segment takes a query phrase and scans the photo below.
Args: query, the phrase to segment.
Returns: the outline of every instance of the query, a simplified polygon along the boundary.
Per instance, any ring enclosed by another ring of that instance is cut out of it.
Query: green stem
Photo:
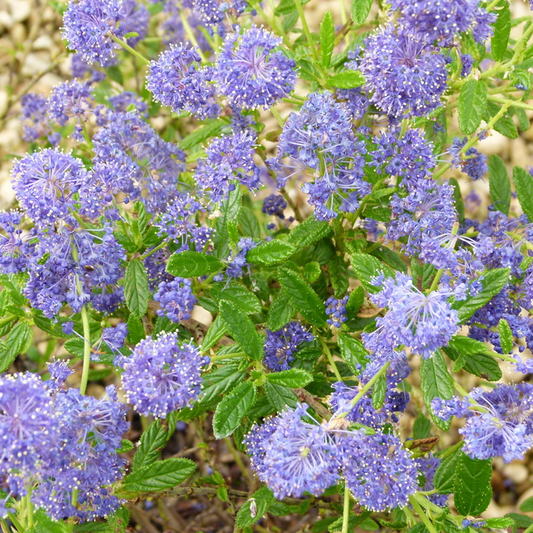
[[[311,53],[316,64],[320,66],[320,61],[317,49],[314,43],[305,15],[302,5],[300,0],[294,0],[294,3],[298,12],[301,22],[303,31],[305,35],[311,50]]]
[[[197,49],[197,51],[204,63],[207,59],[200,46],[195,35],[193,30],[190,25],[184,12],[183,9],[180,9],[180,18],[186,34],[189,39],[194,45]]]
[[[84,305],[81,310],[81,314],[83,329],[84,344],[83,357],[83,365],[81,381],[80,386],[80,392],[82,395],[86,393],[90,368],[91,356],[90,329],[87,309]]]
[[[387,361],[384,365],[369,381],[358,393],[351,402],[351,406],[350,411],[359,401],[372,387],[379,379],[383,375],[385,374],[387,370],[390,365],[390,361]],[[342,413],[338,414],[335,418],[345,418],[349,413],[349,411]]]
[[[350,490],[345,483],[344,494],[343,519],[342,526],[342,533],[348,533],[349,529],[349,518],[351,506],[350,503]]]
[[[275,118],[281,128],[283,128],[285,122],[281,116],[279,112],[276,108],[272,107],[270,110],[272,114]]]
[[[30,488],[27,494],[24,498],[25,503],[25,507],[27,518],[27,524],[29,528],[33,527],[34,523],[34,513],[33,504],[31,500],[31,496],[32,492]]]
[[[509,100],[498,112],[487,124],[485,129],[487,130],[491,129],[498,120],[506,113],[508,109],[512,104]],[[474,146],[479,139],[477,134],[474,134],[462,148],[459,153],[463,154],[470,148]],[[440,177],[452,166],[449,162],[444,165],[433,176],[436,181]]]
[[[130,46],[124,41],[112,34],[110,34],[112,40],[118,44],[124,49],[133,55],[146,65],[150,65],[150,61]]]
[[[216,362],[222,360],[240,357],[242,357],[248,355],[244,352],[238,352],[236,353],[232,353],[221,355],[213,356],[209,357],[211,362]]]
[[[428,294],[436,290],[440,281],[441,278],[446,269],[441,269],[439,270],[438,270],[432,283],[428,291]],[[459,222],[455,222],[452,229],[451,234],[453,235],[457,235],[459,227]],[[452,248],[452,250],[455,246],[455,242]]]
[[[432,523],[427,516],[424,511],[419,504],[414,494],[408,498],[409,499],[414,509],[430,533],[437,533],[437,531]]]
[[[321,337],[320,339],[320,343],[325,353],[329,363],[332,368],[335,375],[338,381],[343,381],[341,376],[335,363],[333,359],[333,357],[329,348],[325,342]]]
[[[533,105],[524,103],[524,102],[519,101],[515,101],[491,95],[490,96],[489,94],[488,99],[497,103],[503,104],[507,104],[511,105],[515,107],[521,108],[529,110],[533,110]]]
[[[533,533],[533,524],[531,524],[528,528],[523,531],[523,533]]]
[[[166,241],[162,241],[162,242],[151,250],[150,250],[146,252],[141,257],[140,255],[139,259],[143,260],[150,256],[161,249],[167,245]]]

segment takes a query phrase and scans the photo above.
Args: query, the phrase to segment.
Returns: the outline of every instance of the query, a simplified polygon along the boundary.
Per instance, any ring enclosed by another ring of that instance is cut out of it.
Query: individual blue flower
[[[83,60],[89,64],[96,62],[104,66],[108,65],[115,59],[115,51],[121,47],[113,41],[112,36],[122,38],[127,33],[135,31],[141,38],[145,35],[148,18],[145,13],[146,8],[138,6],[130,0],[71,0],[64,15],[63,38],[68,41],[69,49],[78,52]],[[135,42],[139,38],[133,38]]]
[[[173,322],[178,323],[191,317],[192,310],[197,300],[192,291],[192,284],[191,280],[177,277],[170,281],[163,281],[159,284],[157,292],[154,295],[154,300],[160,303],[161,308],[156,312],[160,316],[165,316]]]
[[[267,109],[280,99],[290,94],[296,81],[295,62],[276,49],[281,44],[282,40],[264,29],[253,26],[241,35],[238,27],[234,33],[227,34],[217,60],[215,77],[219,94],[226,96],[230,104],[242,108],[254,109],[260,107]]]
[[[333,437],[328,432],[324,426],[309,422],[302,418],[308,417],[306,404],[299,404],[295,410],[288,410],[268,421],[262,426],[254,425],[244,440],[247,446],[252,467],[258,476],[273,492],[277,500],[289,496],[301,498],[306,492],[318,497],[326,488],[336,483],[339,477],[337,448]]]
[[[488,172],[487,157],[471,146],[464,154],[460,153],[467,140],[468,139],[456,137],[453,141],[449,151],[452,156],[452,164],[455,168],[459,168],[471,178],[475,181],[480,179]]]
[[[378,354],[391,353],[402,346],[408,348],[426,358],[430,357],[436,350],[447,344],[459,328],[459,318],[456,311],[452,309],[448,300],[450,293],[444,290],[438,290],[425,294],[416,287],[409,276],[400,273],[394,278],[386,278],[379,280],[383,290],[371,296],[372,302],[379,306],[389,308],[385,316],[376,318],[377,329],[370,333],[363,333],[364,345]]]
[[[339,443],[343,477],[346,481],[346,485],[360,505],[372,511],[380,512],[406,506],[409,501],[409,496],[415,493],[418,489],[418,474],[417,463],[411,456],[410,452],[403,447],[401,442],[395,434],[386,434],[379,432],[368,436],[360,432],[352,435],[341,435]]]
[[[524,460],[524,455],[533,445],[533,385],[526,383],[521,383],[517,385],[498,385],[493,390],[487,391],[476,389],[469,394],[470,402],[466,416],[466,425],[458,431],[463,435],[464,441],[463,451],[472,458],[479,459],[486,459],[501,456],[506,463],[516,460]],[[459,414],[452,410],[452,414]]]
[[[200,374],[202,366],[208,363],[209,358],[202,356],[198,348],[190,343],[180,343],[176,333],[162,333],[155,339],[143,339],[135,348],[131,356],[124,359],[122,381],[127,400],[132,404],[135,410],[144,416],[152,415],[157,418],[164,418],[171,412],[191,405],[199,395],[202,379]]]
[[[478,0],[449,0],[437,2],[430,0],[391,0],[392,8],[401,12],[399,23],[413,32],[428,43],[435,43],[440,46],[450,46],[458,34],[476,28],[475,35],[481,37],[483,30],[477,26],[483,26],[495,20],[495,15],[491,16],[489,21],[486,20],[486,10],[480,7]],[[479,41],[484,42],[486,38]]]
[[[277,331],[266,330],[266,340],[264,346],[264,351],[265,355],[263,361],[268,368],[276,372],[289,369],[291,364],[294,359],[294,355],[303,343],[313,342],[314,336],[302,326],[299,322],[294,321],[287,324]]]
[[[32,219],[38,224],[49,224],[67,216],[69,211],[73,209],[76,202],[74,196],[89,180],[89,174],[85,169],[81,160],[55,149],[44,149],[16,161],[12,171],[12,185],[21,206]]]
[[[337,328],[340,328],[344,322],[348,320],[346,313],[346,306],[348,302],[349,296],[347,295],[342,298],[338,299],[333,296],[327,299],[325,303],[326,307],[326,313],[328,316],[327,323]]]
[[[370,101],[382,112],[394,118],[414,116],[424,116],[440,106],[442,95],[447,87],[446,59],[433,47],[403,28],[396,29],[390,24],[371,35],[365,42],[365,50],[360,65],[360,69],[366,80],[364,88],[369,95]]]
[[[49,98],[48,105],[48,115],[51,120],[64,127],[70,118],[75,117],[84,122],[88,119],[88,114],[91,110],[91,102],[93,99],[93,92],[88,84],[75,80],[70,80],[54,87]]]
[[[221,109],[215,98],[215,86],[210,84],[212,73],[211,68],[201,68],[199,53],[192,47],[185,44],[172,45],[160,55],[158,59],[150,63],[147,79],[147,87],[152,93],[155,100],[177,112],[188,111],[200,119],[217,117]]]
[[[259,168],[253,159],[256,136],[250,132],[244,132],[231,135],[226,135],[213,139],[206,150],[206,158],[200,159],[194,177],[200,189],[204,192],[208,192],[211,202],[218,202],[226,198],[230,190],[235,188],[234,180],[239,182],[247,187],[251,191],[257,190],[261,185],[259,174]]]

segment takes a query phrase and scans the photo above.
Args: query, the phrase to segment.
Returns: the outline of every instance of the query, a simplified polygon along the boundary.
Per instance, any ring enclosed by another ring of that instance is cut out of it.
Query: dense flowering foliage
[[[176,502],[188,497],[195,530],[246,532],[295,530],[281,515],[299,515],[297,530],[347,533],[358,528],[409,533],[532,529],[530,518],[514,513],[496,519],[483,514],[491,502],[491,466],[522,460],[533,446],[533,386],[526,381],[533,372],[533,172],[518,165],[509,173],[505,161],[485,148],[494,131],[513,140],[529,128],[533,19],[514,17],[507,0],[391,0],[387,3],[355,0],[340,13],[322,13],[319,28],[299,0],[263,3],[241,0],[70,0],[64,11],[62,33],[69,49],[72,78],[55,86],[49,95],[17,94],[27,154],[16,154],[11,173],[15,205],[0,216],[0,529],[17,533],[192,530]]]

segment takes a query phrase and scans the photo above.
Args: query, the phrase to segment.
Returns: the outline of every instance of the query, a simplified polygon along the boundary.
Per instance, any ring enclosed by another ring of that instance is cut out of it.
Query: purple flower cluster
[[[382,278],[379,282],[382,287],[381,291],[371,296],[371,300],[380,307],[389,308],[385,316],[376,318],[377,329],[370,333],[363,333],[363,337],[366,347],[374,351],[377,356],[388,358],[394,355],[394,351],[403,346],[426,358],[439,348],[446,345],[459,328],[459,319],[456,311],[452,309],[448,300],[450,293],[439,289],[426,295],[415,287],[411,278],[404,274],[399,273],[395,278]]]
[[[261,185],[259,174],[260,170],[253,159],[256,136],[250,132],[243,132],[224,136],[212,140],[206,150],[206,159],[200,159],[194,176],[199,187],[204,193],[208,193],[211,201],[218,202],[226,198],[230,190],[234,189],[237,183],[243,184],[251,191],[257,190]]]
[[[48,106],[48,99],[41,95],[33,93],[29,93],[22,96],[21,101],[22,110],[21,119],[23,122],[23,139],[28,142],[33,142],[45,136],[53,147],[58,144],[61,137],[59,133],[54,133],[51,127],[50,122],[47,116]]]
[[[147,76],[147,88],[154,94],[154,99],[169,107],[175,112],[188,111],[199,118],[214,118],[220,113],[220,107],[215,98],[215,86],[210,84],[213,73],[211,67],[200,68],[200,57],[195,49],[186,45],[172,46],[163,52],[157,60],[151,62],[149,72]]]
[[[71,372],[62,365],[56,363],[49,368],[53,379],[49,382],[43,382],[37,375],[29,373],[0,376],[0,438],[3,444],[0,459],[0,476],[13,497],[24,497],[33,488],[31,499],[37,507],[44,509],[56,521],[75,516],[83,522],[112,514],[120,505],[118,498],[111,493],[111,485],[122,478],[125,462],[115,451],[120,447],[122,436],[129,428],[125,418],[126,406],[118,402],[113,387],[107,388],[107,397],[99,400],[82,395],[75,389],[65,391],[61,386],[63,381]],[[76,505],[73,504],[73,494],[78,494]]]
[[[217,60],[215,78],[219,93],[227,97],[230,104],[240,108],[254,109],[259,107],[268,108],[291,92],[296,81],[295,62],[276,49],[282,43],[281,39],[261,28],[254,26],[241,34],[238,27],[234,33],[227,34]]]
[[[426,42],[440,46],[450,46],[458,34],[471,30],[475,39],[481,43],[491,36],[493,30],[490,26],[496,19],[495,14],[490,14],[484,9],[480,7],[478,0],[449,0],[437,2],[430,0],[391,0],[392,9],[402,12],[398,22],[404,27],[409,29]]]
[[[314,336],[309,332],[298,322],[293,321],[287,324],[277,331],[266,330],[266,340],[264,346],[265,355],[263,361],[266,366],[273,371],[289,370],[291,364],[294,359],[294,355],[303,343],[313,342]]]
[[[164,418],[171,412],[187,406],[193,403],[200,393],[200,387],[202,380],[200,373],[202,367],[208,363],[209,358],[201,355],[199,349],[192,344],[180,343],[176,333],[162,333],[155,339],[143,339],[135,348],[131,356],[124,359],[123,366],[122,384],[127,398],[137,412],[145,416],[152,415],[157,418]]]
[[[48,115],[51,120],[63,126],[68,122],[69,118],[75,117],[82,121],[86,121],[91,107],[91,102],[93,99],[93,92],[91,88],[88,84],[75,80],[70,80],[54,87],[50,96],[48,103]]]
[[[94,187],[93,196],[103,202],[112,202],[115,196],[120,193],[125,196],[123,202],[141,200],[151,212],[158,212],[165,209],[166,205],[177,195],[178,176],[184,169],[184,154],[177,146],[166,142],[135,112],[110,112],[107,125],[99,130],[94,136]]]
[[[301,189],[309,195],[309,203],[315,207],[315,216],[322,221],[337,217],[337,210],[341,211],[354,212],[359,205],[359,198],[371,191],[371,185],[362,180],[364,163],[363,155],[366,151],[364,144],[355,140],[350,114],[344,106],[334,100],[332,92],[310,94],[299,112],[291,114],[284,125],[277,149],[277,158],[270,161],[271,167],[276,171],[279,186],[284,186],[292,174],[298,174],[307,171],[313,172],[315,179],[313,183],[305,183]],[[292,173],[288,176],[282,175],[285,169],[289,169]],[[289,158],[289,162],[284,164],[284,158]]]
[[[459,168],[471,178],[475,181],[480,179],[488,172],[487,157],[474,148],[467,149],[463,156],[461,151],[466,142],[466,138],[462,139],[457,136],[453,141],[449,151],[452,156],[452,163],[455,168]]]
[[[370,101],[382,112],[394,118],[414,116],[424,116],[440,106],[442,95],[447,87],[446,61],[437,48],[426,42],[417,35],[405,29],[389,26],[377,31],[366,40],[364,53],[359,67],[366,80],[365,89],[369,94]]]
[[[339,329],[345,321],[346,322],[348,319],[346,315],[346,306],[348,302],[349,294],[340,299],[333,297],[328,298],[325,303],[326,307],[326,313],[328,316],[327,323]]]
[[[287,203],[283,197],[283,196],[272,194],[265,198],[261,209],[263,213],[273,216],[277,216],[279,218],[283,220],[285,218],[284,211],[287,207]]]
[[[343,476],[348,487],[360,504],[372,510],[383,511],[407,504],[409,496],[418,490],[418,475],[417,464],[395,435],[387,435],[380,432],[369,435],[363,433],[338,430],[324,424],[320,425],[312,420],[307,412],[307,404],[299,405],[293,410],[288,410],[268,420],[262,426],[255,425],[244,439],[253,469],[259,477],[273,492],[276,498],[281,499],[288,496],[301,497],[306,493],[317,496]]]
[[[460,401],[454,399],[447,401],[439,399],[435,400],[433,406],[435,413],[445,419],[453,415],[466,417],[466,425],[458,431],[464,436],[464,452],[475,459],[485,459],[501,456],[506,463],[517,459],[522,460],[526,451],[533,447],[533,385],[526,383],[515,385],[499,385],[491,391],[485,391],[481,389],[474,389],[467,398]]]
[[[128,33],[135,32],[140,36],[133,39],[133,44],[146,35],[148,23],[148,12],[144,6],[140,6],[133,0],[71,0],[64,15],[63,38],[68,41],[70,49],[79,53],[81,58],[89,64],[96,62],[104,66],[110,65],[115,58],[115,51],[121,47],[113,41],[113,37],[121,38]]]
[[[183,320],[190,318],[192,310],[197,301],[192,292],[192,282],[188,279],[184,279],[180,277],[176,277],[171,281],[163,281],[159,284],[157,292],[154,295],[154,300],[160,303],[161,308],[156,312],[160,316],[165,316],[173,322],[178,323]]]

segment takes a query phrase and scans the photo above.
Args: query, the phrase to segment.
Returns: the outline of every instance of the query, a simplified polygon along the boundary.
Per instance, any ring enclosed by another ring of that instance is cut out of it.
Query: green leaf
[[[455,302],[452,307],[457,310],[460,321],[463,322],[472,316],[476,310],[480,308],[490,301],[493,297],[499,293],[510,278],[510,268],[497,268],[484,273],[479,279],[483,287],[483,289],[475,295],[467,300]]]
[[[533,221],[533,177],[524,169],[520,167],[514,167],[513,172],[513,179],[518,199],[522,208],[522,209],[530,221]]]
[[[320,276],[322,272],[320,265],[317,261],[310,261],[304,266],[304,270],[303,275],[307,282],[312,283],[316,281]]]
[[[336,255],[329,264],[329,269],[331,284],[334,290],[334,295],[338,298],[344,297],[349,287],[349,281],[348,266],[343,258],[343,257]]]
[[[421,386],[424,402],[433,419],[434,423],[441,429],[446,430],[449,428],[451,421],[445,421],[434,415],[431,406],[432,399],[439,397],[445,400],[450,399],[454,393],[453,381],[447,369],[445,360],[440,352],[436,352],[429,358],[421,360],[420,376],[421,378]]]
[[[392,277],[396,274],[392,269],[374,257],[367,254],[356,253],[350,256],[350,262],[359,279],[365,288],[370,292],[378,292],[380,289],[373,285],[373,279],[383,273],[387,277]]]
[[[464,516],[476,516],[483,512],[488,506],[491,500],[492,494],[491,482],[492,473],[491,460],[486,460],[472,459],[465,454],[461,452],[457,467],[454,488],[455,498],[454,496],[455,506],[460,514]]]
[[[291,388],[299,388],[304,387],[312,381],[313,381],[313,376],[303,369],[292,368],[292,369],[285,370],[278,372],[266,374],[266,379],[271,383]]]
[[[335,27],[332,15],[330,11],[326,12],[320,25],[320,40],[321,62],[323,66],[327,68],[329,66],[335,42]]]
[[[239,308],[232,303],[226,300],[221,300],[219,304],[220,315],[228,331],[236,342],[240,345],[244,352],[248,354],[254,361],[261,361],[264,355],[263,343],[250,318]]]
[[[354,375],[359,375],[366,366],[369,361],[369,354],[361,341],[352,337],[346,333],[340,333],[338,337],[338,343],[340,350],[342,359],[345,361]]]
[[[5,341],[5,347],[0,352],[0,373],[8,370],[10,366],[16,358],[25,349],[26,349],[32,338],[32,332],[28,322],[24,321],[22,322],[18,322],[9,333]]]
[[[382,375],[375,384],[373,388],[372,395],[372,404],[375,410],[379,410],[383,405],[385,400],[387,389],[387,383],[386,376]]]
[[[434,488],[441,494],[451,494],[454,490],[455,477],[457,470],[457,466],[462,455],[462,451],[457,451],[442,460],[435,473],[434,480]]]
[[[422,414],[420,412],[414,422],[413,429],[413,439],[424,439],[429,437],[431,429],[431,421],[426,417]]]
[[[461,361],[462,367],[466,371],[479,377],[492,381],[498,381],[502,376],[501,370],[497,361],[495,361],[488,347],[482,342],[464,336],[456,335],[450,341],[448,346],[443,347],[443,351],[454,361]]]
[[[513,519],[508,517],[502,517],[498,518],[490,518],[484,521],[487,523],[484,527],[494,529],[504,529],[508,528],[513,527],[515,523]]]
[[[458,108],[459,112],[459,126],[462,132],[469,135],[475,132],[481,123],[487,102],[487,86],[483,81],[479,81],[474,79],[470,79],[462,86],[460,95]]]
[[[364,288],[361,286],[359,286],[351,292],[346,306],[347,312],[347,317],[350,319],[355,317],[364,302],[365,292]]]
[[[244,236],[248,236],[258,240],[261,238],[261,229],[257,217],[252,209],[247,206],[242,206],[240,216],[240,226],[241,232]]]
[[[278,271],[278,278],[283,290],[288,297],[291,303],[307,321],[316,326],[321,327],[326,325],[326,316],[324,303],[304,279],[298,274],[285,267],[281,267]]]
[[[131,441],[126,439],[122,439],[120,448],[115,451],[118,453],[127,453],[134,449],[134,445]]]
[[[153,463],[159,458],[161,450],[168,440],[168,433],[159,420],[155,420],[143,433],[140,440],[140,444],[135,453],[133,460],[132,469],[134,472]]]
[[[290,388],[267,381],[264,385],[264,390],[269,402],[276,411],[279,412],[283,411],[287,407],[294,408],[298,402],[297,398]]]
[[[350,10],[351,17],[353,22],[357,26],[364,24],[370,12],[374,0],[352,0]]]
[[[263,486],[253,494],[251,498],[245,502],[238,512],[236,518],[236,525],[240,528],[250,527],[252,525],[262,518],[267,511],[270,505],[274,500],[274,496],[271,490],[267,487]]]
[[[508,216],[511,200],[511,184],[505,164],[499,156],[494,154],[489,157],[488,165],[489,171],[489,182],[491,199],[495,208]]]
[[[519,508],[521,512],[533,512],[533,497],[530,497],[525,500],[522,503]]]
[[[227,123],[221,120],[215,120],[207,123],[203,126],[195,130],[189,135],[182,139],[179,143],[180,148],[183,150],[189,150],[195,146],[216,135]]]
[[[329,235],[333,231],[327,221],[318,221],[310,217],[293,229],[288,236],[288,242],[294,246],[297,252]]]
[[[227,332],[227,328],[220,315],[218,315],[215,319],[210,326],[204,339],[202,343],[202,351],[206,352],[216,344]]]
[[[284,292],[280,291],[270,306],[267,316],[267,327],[272,331],[277,331],[287,324],[290,320],[294,312],[294,310],[288,298]]]
[[[254,264],[259,264],[268,266],[278,264],[283,262],[295,253],[295,248],[290,243],[276,239],[258,246],[252,249],[247,253],[246,258],[247,262]]]
[[[236,245],[239,237],[238,228],[242,204],[242,193],[240,184],[236,183],[234,189],[230,191],[227,198],[221,207],[222,215],[216,219],[215,230],[212,238],[214,245],[214,255],[218,258],[225,258],[229,255],[231,243]]]
[[[504,318],[500,319],[498,328],[500,341],[503,352],[507,354],[512,352],[514,344],[513,339],[513,334],[508,322]]]
[[[213,420],[213,426],[214,434],[216,439],[221,439],[230,435],[240,426],[242,419],[253,405],[256,397],[256,388],[249,382],[243,382],[230,392],[218,405],[215,412]]]
[[[239,365],[233,364],[226,365],[223,365],[211,371],[204,377],[202,395],[200,399],[200,403],[206,404],[214,400],[218,396],[224,393],[232,388],[242,381],[246,377],[246,372],[239,369]]]
[[[167,272],[172,275],[186,278],[191,277],[197,277],[217,272],[223,267],[223,263],[215,257],[192,251],[183,251],[185,252],[176,253],[171,256],[167,265]]]
[[[197,470],[194,462],[188,459],[180,458],[169,458],[141,468],[127,476],[124,481],[124,488],[129,491],[138,492],[145,492],[160,491],[170,489],[180,484]]]
[[[498,17],[494,25],[494,32],[491,41],[491,50],[494,61],[499,61],[503,60],[507,51],[511,28],[511,13],[509,4],[505,1],[502,7],[496,11]]]
[[[518,131],[516,125],[515,125],[511,115],[511,110],[508,110],[493,126],[496,131],[508,138],[515,139],[518,137]],[[484,115],[484,117],[487,122],[501,110],[501,104],[488,100],[486,103],[486,109]]]
[[[223,284],[217,284],[212,286],[211,291],[211,295],[216,302],[220,301],[222,299],[232,302],[234,304],[247,314],[260,313],[262,309],[261,303],[255,294],[251,292],[242,284],[235,282],[227,285]]]
[[[136,344],[145,337],[144,327],[142,321],[140,317],[134,314],[130,314],[128,318],[127,324],[128,332],[128,342],[132,344]]]
[[[147,274],[144,265],[140,259],[136,259],[129,261],[126,269],[124,287],[124,293],[127,306],[131,313],[135,314],[136,316],[141,317],[145,314],[148,308],[148,302],[149,294]]]
[[[347,89],[354,88],[362,86],[365,82],[363,75],[359,71],[351,70],[346,70],[340,73],[330,76],[327,80],[327,86],[334,88]]]
[[[463,223],[465,216],[465,210],[464,203],[459,183],[455,178],[449,178],[449,184],[452,185],[453,189],[454,202],[458,215],[459,222]]]
[[[35,523],[32,527],[24,529],[25,533],[69,533],[72,531],[71,526],[63,522],[56,521],[47,516],[44,510],[40,509],[34,512],[34,519]],[[110,533],[110,530],[105,530]]]
[[[111,529],[112,533],[125,533],[130,521],[130,514],[129,510],[125,507],[121,506],[114,514],[108,517],[108,523]]]

